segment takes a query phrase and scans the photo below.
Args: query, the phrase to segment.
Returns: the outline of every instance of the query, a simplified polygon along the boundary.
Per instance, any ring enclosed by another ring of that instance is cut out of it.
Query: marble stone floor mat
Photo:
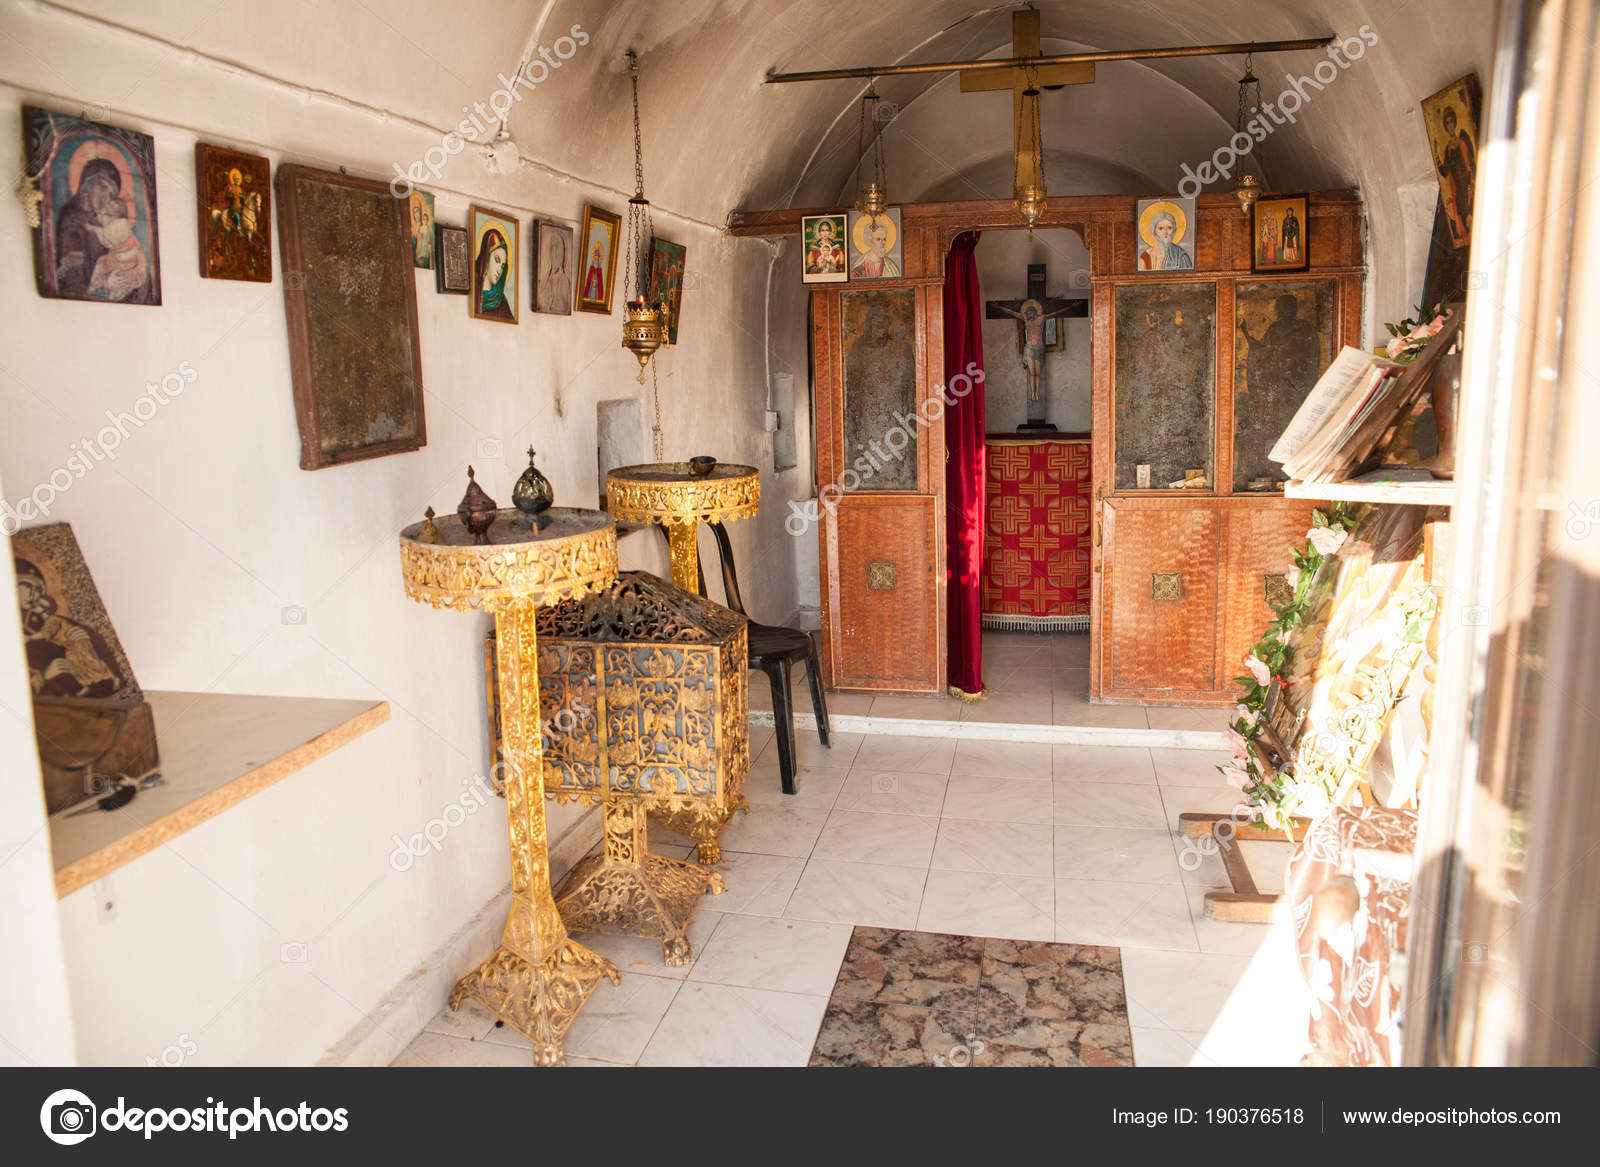
[[[1133,1066],[1132,1043],[1119,950],[1114,947],[1006,940],[858,926],[854,930],[809,1061],[814,1066]]]

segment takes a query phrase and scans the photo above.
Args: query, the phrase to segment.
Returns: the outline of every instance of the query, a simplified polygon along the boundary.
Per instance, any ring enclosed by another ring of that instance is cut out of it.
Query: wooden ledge
[[[1457,490],[1455,481],[1434,479],[1428,470],[1412,467],[1385,467],[1338,483],[1305,483],[1295,479],[1287,483],[1284,493],[1287,498],[1434,506],[1454,506]]]
[[[218,815],[389,720],[388,702],[227,694],[146,691],[154,716],[163,783],[141,791],[131,803],[114,811],[52,816],[50,826],[59,900]]]

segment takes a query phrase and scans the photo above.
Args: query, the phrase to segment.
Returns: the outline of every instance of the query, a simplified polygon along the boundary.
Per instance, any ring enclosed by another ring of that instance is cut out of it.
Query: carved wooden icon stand
[[[1205,914],[1208,919],[1238,923],[1273,923],[1280,895],[1260,893],[1238,844],[1242,842],[1284,842],[1284,832],[1239,823],[1231,814],[1184,812],[1178,817],[1185,838],[1213,838],[1228,875],[1231,891],[1208,891],[1205,895]],[[1293,842],[1302,841],[1311,820],[1297,817],[1292,820],[1290,834]],[[1224,821],[1233,826],[1232,835],[1224,840],[1215,834],[1216,826]]]

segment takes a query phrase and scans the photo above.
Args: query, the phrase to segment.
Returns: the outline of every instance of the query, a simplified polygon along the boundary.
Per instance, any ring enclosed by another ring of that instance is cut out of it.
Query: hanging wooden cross
[[[1046,292],[1046,264],[1036,263],[1027,267],[1027,297],[1020,300],[994,300],[985,302],[985,314],[988,319],[1012,318],[1018,321],[1022,334],[1022,359],[1029,386],[1028,419],[1018,427],[1019,432],[1034,431],[1053,432],[1057,428],[1046,420],[1043,396],[1043,367],[1047,347],[1046,326],[1048,322],[1068,317],[1087,317],[1088,297],[1050,297]]]
[[[967,69],[960,72],[961,92],[994,91],[1008,89],[1013,92],[1014,170],[1017,187],[1043,187],[1043,162],[1032,127],[1039,126],[1040,88],[1092,83],[1095,79],[1095,64],[1090,61],[997,69]],[[1013,13],[1013,39],[1012,54],[1014,58],[1038,58],[1041,54],[1040,17],[1038,10],[1030,7]]]

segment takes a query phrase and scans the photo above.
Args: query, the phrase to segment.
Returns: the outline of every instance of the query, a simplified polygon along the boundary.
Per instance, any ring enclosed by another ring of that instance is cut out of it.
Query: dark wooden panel
[[[1213,283],[1130,283],[1115,288],[1115,358],[1114,363],[1115,485],[1118,490],[1135,489],[1137,464],[1150,463],[1152,488],[1160,488],[1185,477],[1186,469],[1199,468],[1213,478],[1212,433],[1215,394],[1216,287]]]
[[[1208,691],[1216,687],[1215,640],[1220,513],[1213,506],[1178,509],[1109,505],[1112,555],[1108,569],[1110,638],[1110,697],[1120,690],[1165,690]],[[1155,576],[1177,576],[1175,598],[1155,598],[1162,593]]]
[[[832,565],[831,602],[837,627],[831,681],[838,688],[937,693],[942,687],[939,649],[943,634],[938,593],[936,539],[942,545],[943,533],[937,529],[938,499],[924,495],[857,495],[840,499],[836,517],[828,524],[828,557]]]
[[[1286,574],[1293,566],[1292,549],[1303,546],[1315,502],[1296,500],[1275,500],[1261,507],[1236,507],[1223,512],[1222,609],[1219,631],[1219,689],[1232,688],[1231,679],[1244,673],[1243,662],[1251,647],[1262,637],[1274,614],[1266,599],[1266,576]]]
[[[918,486],[918,448],[922,434],[914,421],[905,425],[903,419],[914,417],[918,396],[918,331],[915,289],[845,292],[841,298],[843,461],[839,486],[847,490],[916,490]]]
[[[1283,281],[1239,282],[1235,298],[1234,365],[1233,490],[1244,491],[1251,479],[1261,476],[1283,481],[1281,466],[1266,457],[1321,374],[1333,360],[1338,329],[1336,289],[1333,281]]]

